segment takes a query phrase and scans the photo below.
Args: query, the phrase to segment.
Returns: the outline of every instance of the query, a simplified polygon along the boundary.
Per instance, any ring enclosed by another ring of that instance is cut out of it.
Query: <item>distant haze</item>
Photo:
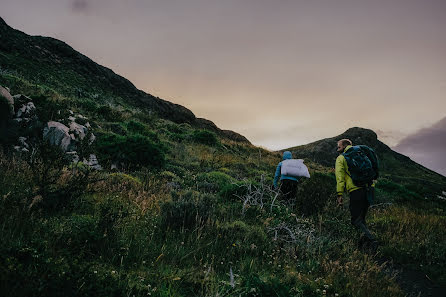
[[[415,161],[445,176],[446,176],[446,117],[430,127],[422,129],[411,135],[403,139],[398,145],[394,147],[395,150],[410,157]]]
[[[422,128],[431,126],[446,115],[446,0],[315,0],[311,1],[285,0],[276,1],[256,0],[190,0],[186,1],[144,0],[0,0],[0,15],[10,26],[29,34],[50,36],[65,41],[77,50],[132,81],[138,88],[167,100],[186,106],[198,116],[214,121],[220,128],[234,130],[244,135],[255,144],[274,149],[294,146],[337,135],[354,126],[366,127],[377,131],[381,140],[391,145]]]

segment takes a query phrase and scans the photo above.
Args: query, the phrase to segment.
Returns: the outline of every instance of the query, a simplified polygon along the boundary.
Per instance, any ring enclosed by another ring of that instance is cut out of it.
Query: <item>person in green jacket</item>
[[[361,237],[360,244],[367,244],[374,248],[377,246],[377,242],[375,238],[367,227],[366,222],[366,215],[370,204],[367,195],[367,191],[371,191],[370,195],[374,195],[374,184],[370,187],[358,186],[354,184],[350,174],[346,159],[342,154],[345,153],[352,147],[352,142],[348,139],[343,139],[338,141],[337,146],[337,150],[340,155],[337,157],[335,165],[335,172],[337,184],[337,199],[338,205],[342,205],[343,201],[343,193],[346,191],[349,195],[350,199],[349,208],[351,216],[351,223],[362,232],[365,237]]]

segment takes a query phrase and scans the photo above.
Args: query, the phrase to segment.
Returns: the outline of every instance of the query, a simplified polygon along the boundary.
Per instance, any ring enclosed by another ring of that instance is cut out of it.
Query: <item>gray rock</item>
[[[23,104],[21,108],[17,111],[16,116],[16,118],[29,118],[35,114],[36,108],[33,102],[28,102],[27,104]]]
[[[90,168],[91,168],[95,170],[102,170],[102,166],[99,163],[95,154],[90,154],[90,155],[88,160],[84,160],[84,163],[90,166]]]
[[[8,105],[8,111],[10,116],[12,117],[14,114],[14,100],[12,96],[11,95],[8,90],[0,86],[0,97],[5,98]]]
[[[46,125],[43,131],[43,138],[48,141],[51,145],[55,145],[59,146],[62,150],[66,152],[75,150],[75,140],[69,133],[69,128],[60,122],[50,121]]]
[[[69,118],[68,116],[68,120],[72,122],[75,122],[76,118],[74,116],[70,116]]]
[[[67,152],[66,155],[68,156],[72,163],[78,163],[80,159],[76,151],[70,151],[72,152]]]
[[[25,137],[20,137],[19,136],[18,141],[21,147],[23,147],[27,149],[29,149],[29,145],[28,144],[26,141],[27,141],[27,138]]]
[[[74,135],[82,140],[83,140],[88,132],[88,129],[84,126],[75,122],[71,122],[70,125],[69,131],[73,133]]]
[[[96,136],[92,133],[91,133],[89,141],[89,145],[90,145],[96,140]]]

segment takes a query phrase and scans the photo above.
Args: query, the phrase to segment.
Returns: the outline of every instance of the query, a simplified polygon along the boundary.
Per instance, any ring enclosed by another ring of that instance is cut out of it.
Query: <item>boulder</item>
[[[95,170],[102,170],[102,166],[99,163],[95,154],[90,154],[89,158],[87,161],[85,158],[84,163],[90,166],[90,168],[94,169]]]
[[[14,114],[14,100],[8,90],[0,86],[0,102],[1,106],[0,107],[2,110],[1,109],[2,117],[7,116],[12,117]],[[4,115],[3,113],[5,112],[6,114]]]
[[[70,132],[77,138],[78,138],[81,140],[83,140],[88,132],[88,129],[84,126],[75,122],[71,122],[70,124],[69,131]]]
[[[48,141],[52,145],[56,145],[60,147],[63,151],[67,152],[75,150],[75,139],[69,133],[70,129],[66,126],[60,122],[50,121],[45,126],[43,133],[43,138]]]

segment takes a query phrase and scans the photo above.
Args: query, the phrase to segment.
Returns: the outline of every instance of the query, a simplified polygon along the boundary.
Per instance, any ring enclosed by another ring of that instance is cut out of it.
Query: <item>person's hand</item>
[[[342,206],[343,202],[343,196],[342,195],[338,195],[337,199],[338,205],[338,206]]]

